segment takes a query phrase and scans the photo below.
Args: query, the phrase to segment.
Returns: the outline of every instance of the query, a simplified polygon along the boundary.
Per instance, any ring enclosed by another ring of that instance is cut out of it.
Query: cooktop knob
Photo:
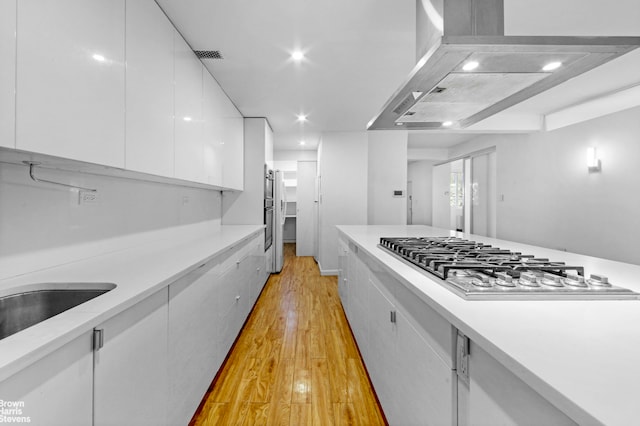
[[[561,281],[561,277],[560,276],[548,273],[545,273],[540,281],[540,283],[548,286],[557,287],[562,287],[563,285]]]
[[[591,274],[589,280],[588,278],[587,283],[593,286],[607,287],[611,287],[611,285],[608,281],[608,277],[602,275],[592,274]]]
[[[587,285],[583,276],[570,274],[564,279],[564,284],[569,286],[578,287],[587,287]]]
[[[524,286],[531,287],[539,287],[540,285],[538,284],[536,275],[530,272],[523,272],[520,276],[520,284]]]
[[[494,275],[496,275],[496,285],[499,285],[505,287],[515,287],[515,282],[514,284],[513,279],[509,274],[501,272],[498,272]]]

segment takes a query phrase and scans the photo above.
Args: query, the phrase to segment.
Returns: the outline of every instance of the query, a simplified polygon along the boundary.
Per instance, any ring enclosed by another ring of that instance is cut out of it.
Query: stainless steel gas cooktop
[[[466,299],[498,300],[503,299],[529,300],[534,299],[639,299],[640,294],[611,284],[606,276],[593,274],[586,279],[583,266],[571,266],[564,263],[498,248],[489,245],[455,237],[382,237],[379,246],[410,264],[434,275],[441,279],[443,285]]]

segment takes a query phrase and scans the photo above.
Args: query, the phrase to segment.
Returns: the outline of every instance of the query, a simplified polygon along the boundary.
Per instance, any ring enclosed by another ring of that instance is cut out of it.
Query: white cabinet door
[[[0,62],[0,146],[15,148],[15,99],[16,39],[15,35],[16,25],[16,0],[3,0],[0,4],[0,58],[3,58]]]
[[[203,66],[179,33],[176,31],[174,36],[175,50],[175,178],[199,182],[204,182],[203,139],[202,105],[203,99]]]
[[[396,353],[395,347],[397,343],[396,334],[396,325],[392,320],[391,314],[398,310],[390,299],[390,295],[374,284],[374,280],[370,280],[368,316],[367,321],[370,328],[368,354],[366,365],[378,397],[387,418],[391,424],[402,424],[397,421],[400,417],[399,409],[405,408],[401,405],[407,401],[397,401],[398,397],[396,393],[398,384],[395,375],[402,366],[398,365],[398,361],[395,357]]]
[[[174,142],[173,138],[174,112],[174,28],[154,0],[137,0],[127,2],[126,17],[126,169],[168,177],[174,177]]]
[[[222,357],[226,357],[226,355],[230,349],[237,335],[240,328],[239,319],[239,304],[240,296],[237,290],[235,281],[237,276],[237,265],[232,265],[222,273],[216,283],[218,290],[219,297],[218,306],[218,322],[221,328],[220,353]]]
[[[358,347],[366,364],[369,362],[369,318],[369,288],[370,284],[368,271],[366,266],[356,252],[354,261],[355,265],[355,280],[350,282],[350,289],[352,290],[349,295],[349,310],[350,314],[349,319]]]
[[[261,233],[253,242],[254,246],[253,253],[254,261],[256,272],[253,282],[252,297],[252,306],[255,304],[269,276],[266,266],[266,258],[264,250],[264,233]]]
[[[218,278],[214,263],[210,262],[170,286],[169,293],[169,397],[171,408],[168,413],[168,425],[184,425],[188,424],[216,374],[223,360],[218,349],[220,338],[217,303],[219,295],[216,291],[215,282]]]
[[[239,190],[244,190],[244,121],[241,115],[237,113],[230,116],[224,116],[223,121],[224,143],[222,152],[223,158],[223,186],[230,189]]]
[[[357,254],[353,250],[351,244],[349,244],[349,250],[347,254],[347,280],[348,284],[346,297],[347,303],[345,307],[345,312],[348,320],[351,324],[353,321],[353,309],[355,294],[357,286]]]
[[[242,116],[230,99],[223,93],[221,93],[222,110],[223,140],[222,152],[223,160],[223,173],[222,178],[224,187],[239,190],[243,190],[244,182],[244,121]]]
[[[339,295],[343,308],[345,312],[347,311],[348,299],[348,279],[349,273],[348,269],[349,265],[348,256],[349,251],[348,244],[342,240],[339,240],[338,249],[339,272],[338,279],[338,289]]]
[[[224,94],[215,80],[206,69],[203,72],[203,120],[204,178],[203,182],[208,184],[222,186],[222,157],[223,153],[222,149],[223,143],[223,123],[220,99]]]
[[[165,288],[97,327],[103,330],[104,346],[94,353],[94,425],[167,425],[168,388],[167,377],[168,289]]]
[[[94,163],[123,168],[125,152],[124,116],[125,112],[125,0],[33,0],[18,2],[17,21],[17,103],[16,148]]]
[[[396,316],[396,325],[395,364],[396,368],[389,375],[394,381],[393,389],[397,410],[397,421],[391,423],[406,425],[455,425],[456,414],[455,409],[455,372],[441,360],[439,356],[407,319],[402,309],[398,309]]]
[[[40,426],[58,425],[63,426],[72,425],[83,426],[92,424],[92,401],[93,361],[91,341],[92,332],[88,332],[0,383],[0,399],[5,403],[17,403],[19,412],[12,414],[0,412],[0,416],[22,418],[27,416],[30,420],[21,422]],[[13,408],[5,405],[5,409]]]
[[[472,425],[553,425],[557,426],[577,424],[503,366],[482,348],[471,341],[469,361],[470,385],[459,380],[458,387],[458,425]]]
[[[395,303],[393,294],[372,275],[369,290],[369,353],[367,367],[381,404],[390,424],[407,425],[454,425],[454,374],[451,368],[445,364],[409,321],[402,306]]]

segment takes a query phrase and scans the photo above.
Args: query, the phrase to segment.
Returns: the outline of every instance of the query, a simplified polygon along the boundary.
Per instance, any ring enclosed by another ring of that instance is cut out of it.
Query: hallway
[[[377,425],[385,424],[343,312],[338,295],[336,277],[322,277],[312,257],[295,257],[295,244],[285,244],[285,261],[282,273],[271,275],[265,287],[215,383],[205,396],[200,410],[191,421],[191,425]]]

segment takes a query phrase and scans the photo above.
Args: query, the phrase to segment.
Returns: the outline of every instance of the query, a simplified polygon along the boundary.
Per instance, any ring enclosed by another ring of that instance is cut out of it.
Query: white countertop
[[[35,283],[90,282],[113,283],[118,286],[109,292],[0,341],[0,382],[108,319],[172,283],[222,252],[262,232],[264,225],[244,225],[220,226],[218,222],[201,222],[195,224],[176,227],[74,246],[0,259],[0,295],[10,293],[12,289]]]
[[[340,231],[380,263],[390,269],[395,277],[406,285],[418,296],[535,390],[580,424],[628,425],[640,419],[640,300],[520,301],[510,300],[488,301],[466,301],[438,283],[439,278],[418,270],[378,247],[379,237],[424,236],[440,236],[455,235],[496,246],[585,267],[585,275],[596,273],[608,276],[611,283],[640,293],[640,266],[611,261],[559,251],[424,226],[338,226]]]

